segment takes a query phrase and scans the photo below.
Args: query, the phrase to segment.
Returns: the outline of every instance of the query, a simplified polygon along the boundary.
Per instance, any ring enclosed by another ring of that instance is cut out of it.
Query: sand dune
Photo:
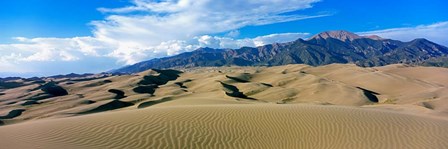
[[[376,110],[334,106],[290,105],[260,104],[253,105],[223,105],[210,106],[178,106],[116,112],[53,120],[40,121],[0,127],[0,136],[2,140],[2,147],[11,148],[59,148],[63,146],[67,148],[443,148],[448,146],[448,125],[445,121]]]
[[[23,111],[26,111],[23,109],[14,109],[7,112],[7,113],[2,116],[0,116],[0,119],[11,119],[15,117],[20,116]]]
[[[136,74],[129,75],[47,79],[40,81],[17,80],[16,87],[0,89],[0,126],[0,143],[5,148],[58,148],[62,146],[70,148],[154,148],[158,147],[177,148],[359,148],[446,148],[448,144],[448,69],[431,67],[415,67],[404,65],[392,65],[381,67],[363,68],[348,64],[334,64],[317,67],[302,65],[289,65],[273,67],[223,67],[195,68],[178,71],[172,70],[150,70]]]
[[[19,122],[61,115],[70,116],[65,111],[78,111],[75,113],[82,113],[101,103],[105,104],[114,99],[120,99],[121,101],[134,104],[133,108],[137,108],[142,102],[150,103],[161,98],[169,96],[175,102],[180,102],[190,105],[195,103],[188,103],[178,100],[185,98],[199,98],[198,103],[211,103],[205,100],[217,99],[226,103],[232,103],[239,99],[243,103],[252,101],[244,101],[247,99],[258,100],[254,103],[264,103],[268,102],[285,104],[300,103],[325,104],[353,106],[370,106],[374,104],[386,104],[415,105],[433,110],[430,114],[443,116],[447,109],[448,90],[445,84],[448,70],[444,68],[424,67],[414,67],[403,65],[392,65],[383,67],[365,68],[344,64],[334,64],[315,68],[305,65],[290,65],[266,68],[267,67],[238,67],[200,68],[185,70],[185,74],[175,71],[151,70],[133,75],[114,76],[83,79],[57,79],[56,83],[69,93],[64,96],[47,95],[45,90],[39,90],[39,84],[29,83],[25,86],[1,91],[5,95],[0,96],[0,105],[9,109],[26,109],[22,116],[16,117],[14,122]],[[163,103],[171,105],[178,105],[175,103]],[[83,102],[87,100],[92,102]]]

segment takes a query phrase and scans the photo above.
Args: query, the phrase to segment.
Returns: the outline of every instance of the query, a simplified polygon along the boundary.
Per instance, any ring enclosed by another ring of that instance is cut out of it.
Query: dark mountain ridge
[[[149,60],[115,70],[111,71],[114,73],[133,73],[151,69],[182,68],[212,66],[227,66],[231,65],[244,66],[273,66],[289,64],[306,64],[314,66],[324,65],[334,63],[353,63],[360,66],[368,67],[399,63],[418,65],[443,66],[448,66],[448,62],[445,61],[448,54],[448,48],[437,44],[422,38],[417,39],[407,42],[389,39],[385,39],[378,36],[361,36],[345,31],[330,31],[318,34],[306,40],[300,39],[291,42],[283,43],[276,43],[258,47],[243,47],[239,49],[223,49],[201,48],[191,52],[184,53],[174,56]]]

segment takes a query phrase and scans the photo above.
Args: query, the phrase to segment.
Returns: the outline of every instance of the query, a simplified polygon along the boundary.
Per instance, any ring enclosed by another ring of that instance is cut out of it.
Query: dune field
[[[448,148],[448,68],[418,67],[399,64],[380,67],[365,68],[350,64],[332,64],[327,66],[290,65],[271,67],[211,67],[176,70],[150,70],[136,74],[122,75],[100,74],[82,77],[65,78],[21,79],[2,82],[0,86],[0,141],[0,148],[188,148]]]

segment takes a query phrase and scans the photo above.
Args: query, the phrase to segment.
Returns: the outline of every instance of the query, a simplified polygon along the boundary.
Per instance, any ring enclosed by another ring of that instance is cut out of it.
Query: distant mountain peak
[[[150,69],[182,68],[195,67],[205,67],[228,66],[234,65],[241,66],[273,66],[291,64],[306,64],[316,66],[337,63],[352,63],[361,66],[380,66],[399,63],[436,66],[448,66],[448,48],[424,39],[416,39],[412,41],[406,42],[395,40],[384,39],[378,36],[372,35],[361,36],[347,31],[329,31],[318,34],[307,40],[299,39],[293,42],[268,44],[268,45],[256,47],[244,47],[237,49],[220,49],[204,48],[170,57],[154,59],[142,62],[136,64],[112,71],[112,73],[132,73],[144,71]]]
[[[352,40],[357,39],[362,38],[362,37],[358,35],[347,31],[342,30],[338,30],[336,31],[328,31],[317,34],[310,38],[311,39],[326,39],[331,38],[338,39],[342,41],[347,41],[345,40],[354,41]]]
[[[414,39],[410,42],[432,42],[424,38],[417,38],[415,39]]]
[[[356,39],[364,38],[368,38],[374,40],[381,40],[385,39],[376,35],[361,36],[351,32],[342,30],[337,30],[335,31],[328,31],[317,34],[310,38],[310,40],[315,39],[326,39],[331,38],[338,39],[342,41],[352,41]]]

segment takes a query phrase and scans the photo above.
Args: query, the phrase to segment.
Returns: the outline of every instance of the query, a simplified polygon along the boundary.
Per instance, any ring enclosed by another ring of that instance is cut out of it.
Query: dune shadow
[[[152,69],[155,71],[159,73],[159,75],[151,75],[145,76],[142,78],[144,79],[139,82],[137,87],[133,88],[133,91],[137,93],[141,93],[154,94],[155,90],[161,85],[164,85],[168,83],[169,81],[176,80],[182,72],[181,71],[173,70],[164,70]]]
[[[227,78],[233,80],[237,82],[243,83],[247,83],[250,82],[250,81],[236,77],[234,77],[226,75]]]
[[[116,94],[117,95],[113,98],[116,99],[121,99],[126,97],[125,94],[126,93],[121,90],[115,89],[109,89],[108,92]]]
[[[26,85],[24,83],[9,81],[0,81],[0,89],[9,89],[21,87]]]
[[[143,80],[142,80],[137,84],[144,85],[151,85],[149,84],[163,85],[170,81],[175,80],[177,79],[182,72],[181,71],[173,70],[164,70],[152,69],[155,71],[159,73],[159,75],[152,75],[144,76]]]
[[[133,91],[137,93],[143,94],[147,93],[145,94],[154,94],[155,90],[158,88],[158,85],[152,84],[150,85],[140,85],[137,87],[133,88]]]
[[[177,85],[181,88],[185,88],[184,89],[188,87],[184,86],[184,84],[193,81],[190,79],[189,79],[182,81],[173,83]]]
[[[253,98],[247,96],[241,92],[239,90],[236,86],[231,85],[221,82],[220,82],[224,89],[226,95],[231,96],[229,97],[234,97],[246,99],[257,100]]]
[[[52,81],[50,82],[49,82],[36,88],[29,90],[32,91],[39,90],[39,89],[44,92],[43,93],[39,93],[25,100],[37,101],[50,98],[59,96],[63,96],[68,95],[68,91],[66,90],[62,87],[56,84],[57,83]]]
[[[369,90],[359,87],[355,87],[363,91],[364,95],[369,99],[369,101],[373,102],[378,103],[379,101],[378,97],[375,95],[380,95],[379,93]]]
[[[14,101],[6,103],[6,105],[11,105],[17,103],[19,101]]]
[[[166,102],[173,100],[173,98],[169,97],[165,97],[163,98],[162,98],[158,100],[149,101],[139,104],[138,107],[139,109],[144,108],[158,104]]]
[[[269,87],[273,87],[273,85],[266,83],[260,83],[263,85]]]
[[[428,109],[434,110],[434,106],[427,102],[422,102],[423,107],[427,108]]]
[[[25,106],[31,105],[40,104],[40,103],[34,100],[29,100],[27,101],[26,101],[20,105]]]
[[[112,101],[102,105],[90,110],[83,112],[77,114],[89,114],[101,112],[113,110],[122,108],[127,107],[134,105],[133,103],[125,102],[121,101],[117,99],[112,100]]]
[[[68,94],[67,90],[66,90],[60,86],[59,86],[54,82],[50,82],[45,84],[41,86],[40,85],[40,89],[46,93],[56,96],[63,96],[68,95]]]
[[[23,109],[13,109],[15,110],[11,110],[8,114],[4,116],[0,116],[0,119],[11,119],[19,116],[23,113],[22,112],[26,111]]]

